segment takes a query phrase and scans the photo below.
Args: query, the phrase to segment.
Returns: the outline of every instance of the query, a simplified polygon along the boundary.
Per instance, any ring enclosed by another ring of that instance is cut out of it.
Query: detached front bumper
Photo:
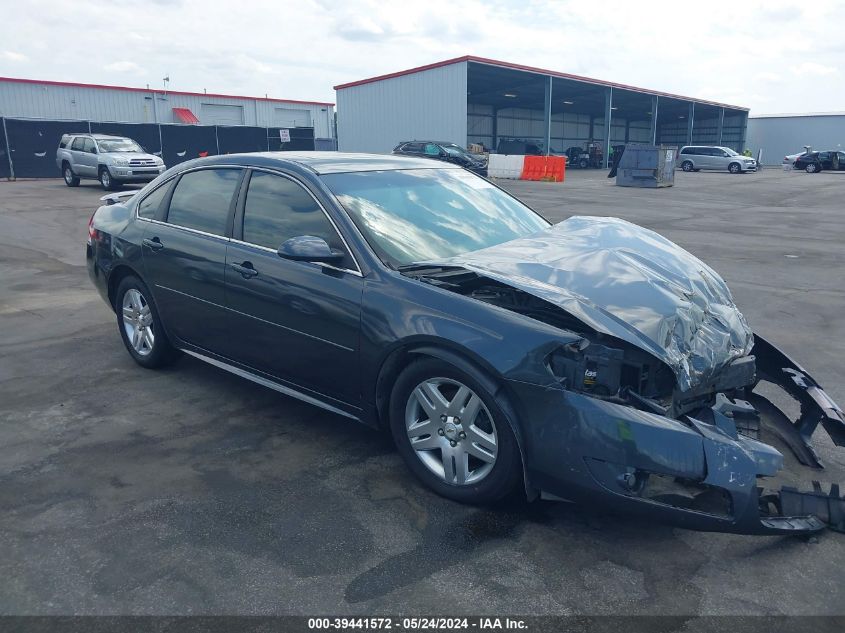
[[[539,386],[513,380],[509,384],[525,417],[520,429],[528,484],[546,498],[558,498],[647,516],[690,529],[749,534],[782,534],[815,532],[828,526],[844,529],[845,503],[836,487],[826,496],[817,489],[804,494],[793,489],[764,494],[757,478],[774,476],[783,466],[783,455],[772,446],[737,433],[737,422],[743,410],[754,410],[746,402],[721,400],[703,415],[677,420],[562,389],[559,385]],[[768,343],[757,338],[762,370],[780,366],[789,378],[790,393],[802,403],[803,430],[811,432],[820,421],[837,444],[845,446],[845,419],[841,410],[805,372]]]

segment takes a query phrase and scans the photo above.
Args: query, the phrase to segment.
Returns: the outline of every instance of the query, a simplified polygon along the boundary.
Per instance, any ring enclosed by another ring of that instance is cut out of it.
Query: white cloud
[[[839,71],[837,68],[833,66],[825,65],[814,62],[805,62],[791,67],[791,71],[796,75],[804,75],[825,76],[835,74]]]
[[[141,74],[145,71],[136,63],[131,61],[115,61],[104,66],[104,69],[111,72]]]
[[[845,41],[840,34],[845,18],[845,2],[818,0],[803,8],[790,0],[749,0],[731,5],[730,21],[723,12],[703,10],[698,4],[664,0],[643,3],[570,0],[406,0],[397,3],[378,0],[254,0],[239,3],[237,12],[224,0],[187,0],[150,3],[125,0],[111,2],[106,13],[100,0],[40,0],[39,11],[19,12],[13,20],[0,20],[0,74],[20,75],[21,64],[7,53],[26,54],[28,77],[84,82],[161,86],[161,78],[170,75],[170,89],[264,95],[295,99],[335,101],[334,85],[469,54],[593,77],[667,92],[749,106],[754,112],[806,110],[806,95],[824,92],[829,103],[845,103],[845,82],[829,80],[845,64]],[[86,65],[69,55],[55,55],[54,47],[39,48],[39,42],[65,41],[67,31],[80,23],[96,35],[97,50],[108,51],[108,61]],[[811,47],[812,57],[797,54],[805,44]],[[695,37],[686,36],[693,24]]]
[[[15,51],[5,50],[0,53],[0,59],[5,61],[16,62],[23,62],[28,61],[29,58],[25,55]]]

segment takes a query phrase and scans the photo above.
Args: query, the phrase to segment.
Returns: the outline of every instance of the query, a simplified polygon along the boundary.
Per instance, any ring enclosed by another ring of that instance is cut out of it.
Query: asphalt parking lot
[[[752,537],[692,532],[549,502],[491,510],[461,506],[432,495],[410,477],[387,437],[189,358],[161,373],[140,369],[124,350],[111,313],[90,285],[84,265],[85,225],[103,192],[92,183],[70,190],[59,180],[0,182],[0,613],[5,614],[432,614],[845,614],[845,535],[828,532],[812,538]],[[769,169],[757,174],[678,173],[674,189],[639,190],[616,187],[598,171],[570,172],[565,184],[511,182],[503,184],[553,221],[577,214],[618,216],[657,230],[712,265],[726,279],[751,325],[800,361],[839,403],[845,403],[845,211],[845,173],[802,174]],[[823,436],[819,448],[833,475],[845,472],[845,458]]]

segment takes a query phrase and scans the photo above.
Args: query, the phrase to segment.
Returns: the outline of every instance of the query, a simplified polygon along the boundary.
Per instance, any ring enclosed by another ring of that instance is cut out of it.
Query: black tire
[[[64,162],[62,166],[63,178],[65,182],[68,187],[78,187],[80,183],[79,177],[75,175],[69,163]]]
[[[687,160],[687,161],[682,162],[681,167],[684,172],[690,172],[694,171],[694,166],[692,162]]]
[[[733,162],[729,164],[728,171],[733,174],[736,174],[741,173],[741,166],[738,162]]]
[[[153,369],[168,365],[178,358],[180,352],[172,346],[164,330],[151,293],[144,283],[137,277],[130,275],[121,280],[115,295],[115,308],[118,328],[125,347],[136,363],[146,368]],[[143,354],[136,350],[129,338],[127,330],[123,307],[126,294],[133,290],[138,292],[143,298],[145,305],[149,306],[151,322],[148,326],[154,337],[152,348],[148,353]]]
[[[111,191],[115,190],[119,188],[119,183],[116,183],[114,179],[111,175],[107,167],[100,167],[98,177],[99,180],[103,189],[107,191]]]
[[[589,163],[588,162],[586,159],[581,159],[578,164],[579,164],[580,168],[587,168]]]
[[[806,167],[805,166],[805,171],[810,174],[819,172],[820,170],[817,165],[816,163],[808,163]]]
[[[398,451],[409,468],[425,485],[440,495],[459,502],[473,504],[490,504],[516,494],[523,482],[523,472],[518,445],[506,415],[495,398],[476,377],[440,360],[431,358],[422,358],[411,364],[401,373],[392,390],[389,411],[389,424]],[[406,425],[406,408],[414,390],[423,382],[435,378],[459,381],[478,395],[489,413],[489,417],[485,415],[484,424],[491,423],[495,428],[497,452],[492,468],[483,478],[476,482],[463,484],[450,483],[433,473],[423,462],[411,444]]]

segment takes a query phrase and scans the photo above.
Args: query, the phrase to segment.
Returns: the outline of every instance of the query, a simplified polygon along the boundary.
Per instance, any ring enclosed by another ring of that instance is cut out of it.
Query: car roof
[[[125,139],[129,137],[95,133],[81,132],[79,133],[72,133],[64,134],[63,136],[71,137],[75,137],[84,136],[93,138],[98,140],[119,139]]]
[[[217,164],[224,163],[248,166],[260,166],[269,167],[293,164],[306,168],[318,174],[391,170],[424,169],[462,169],[458,166],[423,158],[385,154],[349,153],[326,151],[287,151],[283,152],[263,152],[220,155],[191,161],[192,167],[208,164]]]

